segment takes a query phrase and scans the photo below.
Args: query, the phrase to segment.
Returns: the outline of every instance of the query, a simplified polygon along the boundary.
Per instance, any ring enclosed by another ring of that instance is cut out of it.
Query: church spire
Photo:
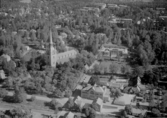
[[[50,43],[49,41],[50,45],[53,45],[52,36],[52,32],[50,28],[50,34],[48,35],[50,35],[49,39],[50,37]]]

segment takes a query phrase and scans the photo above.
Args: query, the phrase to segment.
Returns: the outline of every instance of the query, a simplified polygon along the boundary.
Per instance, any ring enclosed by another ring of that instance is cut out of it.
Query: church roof
[[[58,53],[57,55],[58,59],[57,57],[57,63],[63,63],[68,62],[70,58],[75,58],[77,54],[77,51],[75,50],[69,50],[71,51],[67,51],[62,53]]]

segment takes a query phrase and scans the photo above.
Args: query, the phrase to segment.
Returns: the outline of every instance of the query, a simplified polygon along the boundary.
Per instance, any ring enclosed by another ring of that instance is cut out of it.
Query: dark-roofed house
[[[93,86],[89,85],[88,86],[82,89],[81,92],[81,97],[83,98],[95,100],[98,98],[104,99],[105,95],[106,91],[107,93],[107,88],[105,87],[95,86],[97,85]]]

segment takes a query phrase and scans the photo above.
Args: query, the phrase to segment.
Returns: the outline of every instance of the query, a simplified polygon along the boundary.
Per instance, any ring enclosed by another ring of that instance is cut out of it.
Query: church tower
[[[50,40],[49,43],[49,56],[50,66],[52,67],[56,67],[57,59],[57,50],[54,48],[52,38],[52,32],[50,28],[50,35],[49,33],[50,37],[49,35]]]

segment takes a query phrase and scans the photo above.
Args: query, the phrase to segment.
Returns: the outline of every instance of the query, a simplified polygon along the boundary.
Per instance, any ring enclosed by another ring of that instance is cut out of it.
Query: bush
[[[70,90],[66,90],[65,93],[65,97],[71,97],[72,95],[72,91]]]
[[[8,90],[2,89],[0,91],[0,98],[5,98],[3,97],[7,96],[8,92],[6,91]]]
[[[49,102],[48,106],[52,109],[55,110],[60,107],[62,107],[61,104],[54,99],[53,99]]]
[[[36,98],[36,97],[32,95],[30,99],[30,101],[34,101]]]

